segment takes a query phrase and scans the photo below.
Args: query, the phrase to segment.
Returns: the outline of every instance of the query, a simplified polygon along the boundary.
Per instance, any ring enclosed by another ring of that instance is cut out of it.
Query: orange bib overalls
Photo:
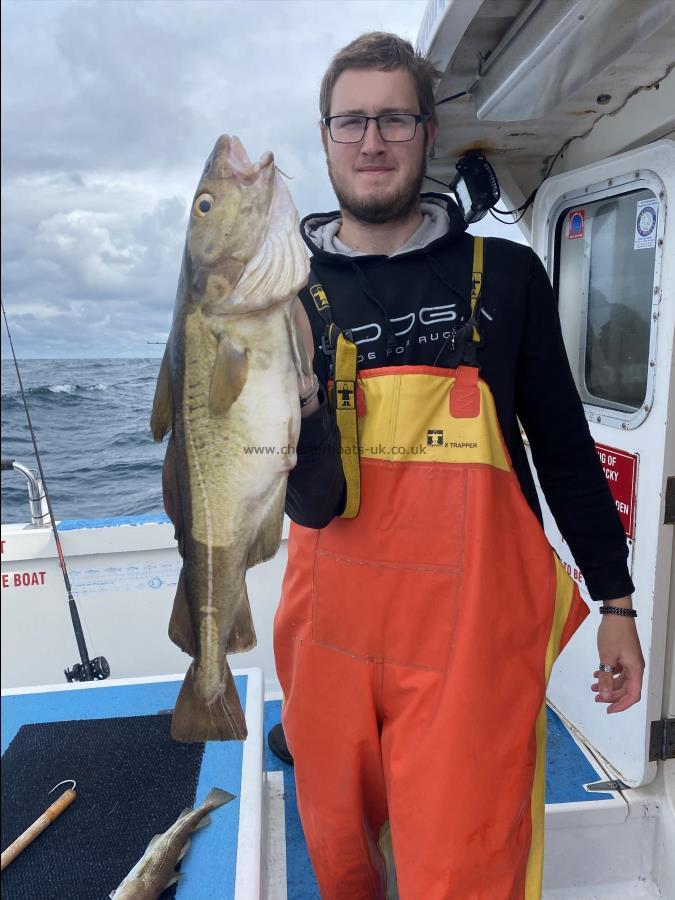
[[[288,562],[275,623],[275,660],[285,699],[281,720],[294,761],[299,811],[322,900],[378,900],[392,894],[380,841],[389,828],[400,900],[540,900],[543,870],[546,721],[545,693],[553,662],[589,612],[574,583],[556,557],[522,493],[501,435],[492,396],[476,367],[461,365],[456,370],[417,365],[366,370],[359,375],[360,508],[354,518],[337,518],[320,531],[292,525],[288,543]]]

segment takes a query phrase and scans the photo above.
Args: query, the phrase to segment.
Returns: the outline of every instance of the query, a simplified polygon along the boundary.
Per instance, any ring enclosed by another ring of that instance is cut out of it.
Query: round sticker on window
[[[654,200],[644,200],[637,203],[635,228],[634,249],[638,249],[651,248],[655,246],[656,238],[656,230],[658,215],[658,207]]]

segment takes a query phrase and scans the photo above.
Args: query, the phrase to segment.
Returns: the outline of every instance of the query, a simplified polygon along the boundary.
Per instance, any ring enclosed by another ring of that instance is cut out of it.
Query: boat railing
[[[31,526],[36,527],[49,527],[51,523],[43,484],[37,472],[31,470],[22,464],[10,459],[2,459],[0,465],[0,470],[4,472],[12,470],[18,472],[24,476],[28,483],[28,490],[31,520]]]

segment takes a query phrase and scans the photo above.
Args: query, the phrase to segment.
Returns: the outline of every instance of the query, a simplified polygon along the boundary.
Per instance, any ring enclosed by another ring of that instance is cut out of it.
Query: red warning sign
[[[605,445],[595,444],[613,497],[626,534],[630,539],[634,539],[635,513],[635,502],[638,456]]]

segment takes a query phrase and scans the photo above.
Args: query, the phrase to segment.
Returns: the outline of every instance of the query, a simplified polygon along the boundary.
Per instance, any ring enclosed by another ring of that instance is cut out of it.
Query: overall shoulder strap
[[[472,274],[471,301],[471,319],[474,320],[474,325],[472,337],[472,342],[476,343],[480,343],[480,337],[476,323],[476,318],[478,311],[478,302],[481,294],[484,268],[484,245],[482,236],[474,236]]]
[[[341,439],[341,459],[346,482],[347,497],[342,518],[352,518],[357,515],[360,504],[360,464],[358,448],[358,423],[356,407],[357,367],[357,348],[355,343],[341,331],[334,321],[327,295],[314,270],[310,268],[308,288],[316,309],[324,321],[325,327],[321,342],[322,350],[331,358],[331,370],[334,380],[332,395],[332,402]]]

